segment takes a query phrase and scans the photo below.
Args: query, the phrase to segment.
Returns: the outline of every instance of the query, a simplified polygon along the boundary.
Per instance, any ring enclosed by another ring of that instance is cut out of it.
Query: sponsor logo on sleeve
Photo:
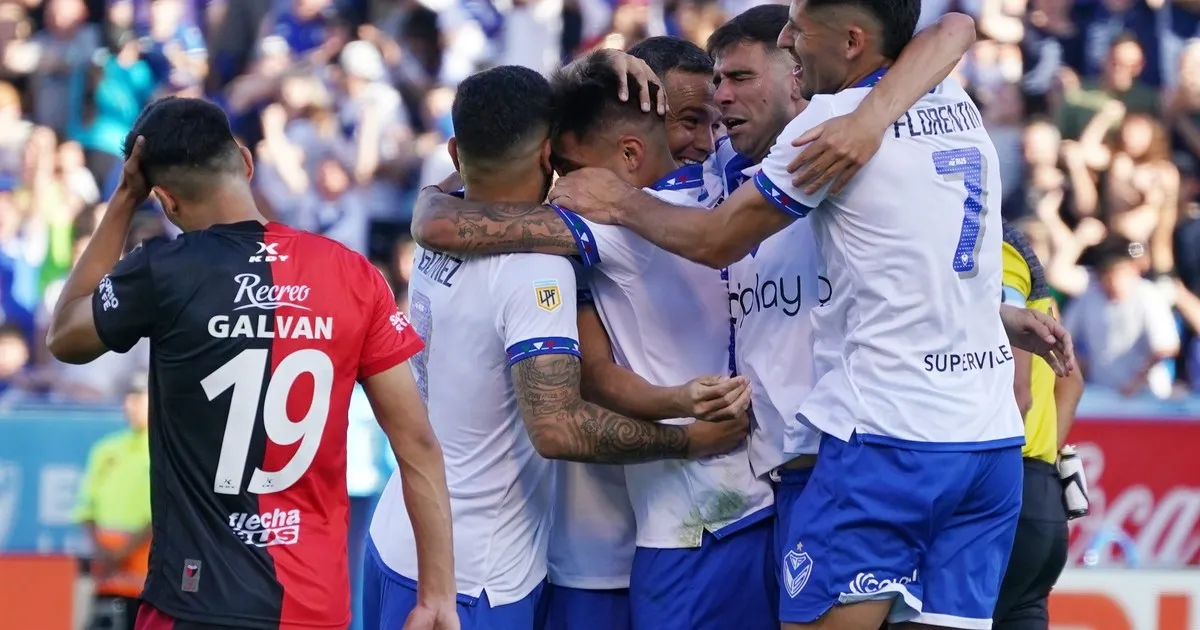
[[[534,282],[534,290],[536,303],[539,308],[547,312],[553,312],[562,306],[562,300],[560,288],[557,280],[542,280]]]
[[[398,310],[390,316],[389,321],[391,325],[395,328],[398,333],[403,333],[404,331],[409,325],[408,319],[403,312]]]
[[[114,287],[109,275],[105,275],[100,282],[98,288],[104,312],[115,309],[119,306],[119,301],[115,295]]]

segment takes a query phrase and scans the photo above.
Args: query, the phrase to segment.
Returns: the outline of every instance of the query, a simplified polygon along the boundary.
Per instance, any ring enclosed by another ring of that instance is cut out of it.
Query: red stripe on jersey
[[[363,257],[330,240],[269,223],[264,246],[276,255],[270,262],[273,287],[267,298],[276,303],[269,380],[263,400],[263,419],[267,437],[262,470],[283,489],[272,492],[265,486],[258,497],[263,527],[275,530],[274,544],[268,546],[283,593],[280,620],[282,629],[294,624],[307,627],[346,624],[350,614],[349,571],[347,561],[349,506],[346,485],[346,445],[349,404],[356,382],[400,364],[421,350],[424,345],[396,306],[391,290],[379,272]]]
[[[263,401],[263,419],[267,435],[262,471],[285,471],[278,476],[285,490],[260,494],[258,503],[263,515],[285,539],[267,548],[275,563],[276,576],[283,590],[280,624],[313,626],[347,624],[350,616],[350,592],[347,553],[349,506],[346,485],[346,445],[349,403],[355,383],[363,306],[355,294],[349,252],[334,242],[269,223],[265,242],[278,256],[270,263],[276,301],[283,303],[275,311],[275,334],[270,355],[270,377]],[[286,408],[286,417],[272,420],[271,411]]]

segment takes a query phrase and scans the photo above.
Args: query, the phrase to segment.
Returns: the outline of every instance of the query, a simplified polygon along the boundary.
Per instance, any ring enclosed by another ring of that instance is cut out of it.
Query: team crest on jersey
[[[788,552],[784,557],[784,583],[790,597],[795,598],[805,587],[811,575],[813,567],[813,560],[803,549],[801,544],[797,544],[796,549]]]
[[[560,288],[557,280],[542,280],[534,282],[535,299],[538,307],[543,310],[549,312],[553,312],[562,306],[562,300]]]

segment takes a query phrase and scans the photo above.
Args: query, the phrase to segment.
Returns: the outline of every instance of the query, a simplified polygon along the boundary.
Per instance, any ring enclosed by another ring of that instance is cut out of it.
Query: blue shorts
[[[416,581],[398,574],[383,563],[373,543],[368,539],[368,557],[364,564],[362,613],[364,630],[394,630],[403,627],[408,616],[417,604]],[[486,591],[477,598],[459,594],[457,608],[462,630],[529,630],[533,627],[537,606],[543,588],[541,584],[522,600],[507,605],[492,607],[488,601]]]
[[[778,630],[776,578],[773,573],[773,519],[767,518],[719,538],[705,531],[700,548],[657,549],[638,547],[635,552],[631,578],[630,596],[633,627],[639,630]]]
[[[799,499],[811,476],[813,468],[779,469],[779,480],[776,485],[775,494],[775,505],[777,510],[774,535],[773,558],[774,575],[777,585],[782,569],[781,560],[791,546],[788,542],[788,536],[793,518],[804,516],[794,512],[793,508]]]
[[[629,589],[587,590],[546,584],[539,605],[539,619],[535,630],[630,630],[632,626],[629,595]]]
[[[849,444],[827,435],[822,438],[818,460],[804,493],[789,510],[792,514],[780,582],[780,614],[782,622],[813,623],[834,605],[877,599],[893,599],[888,622],[913,621],[937,626],[972,629],[988,629],[1011,549],[1021,506],[1023,468],[1020,446],[973,452],[918,451],[861,442],[856,435]]]

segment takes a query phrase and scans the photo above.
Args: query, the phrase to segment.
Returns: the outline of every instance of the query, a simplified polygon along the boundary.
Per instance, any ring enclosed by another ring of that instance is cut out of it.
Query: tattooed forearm
[[[574,255],[579,252],[574,237],[561,217],[549,206],[531,203],[484,203],[468,201],[434,191],[423,191],[418,199],[412,226],[413,236],[423,246],[445,252],[462,254],[539,253],[558,255]]]
[[[622,464],[688,456],[690,444],[687,432],[682,426],[665,425],[629,419],[582,400],[579,393],[581,367],[578,357],[564,354],[538,356],[523,360],[512,366],[513,382],[531,440],[540,453],[549,458],[576,461]]]

